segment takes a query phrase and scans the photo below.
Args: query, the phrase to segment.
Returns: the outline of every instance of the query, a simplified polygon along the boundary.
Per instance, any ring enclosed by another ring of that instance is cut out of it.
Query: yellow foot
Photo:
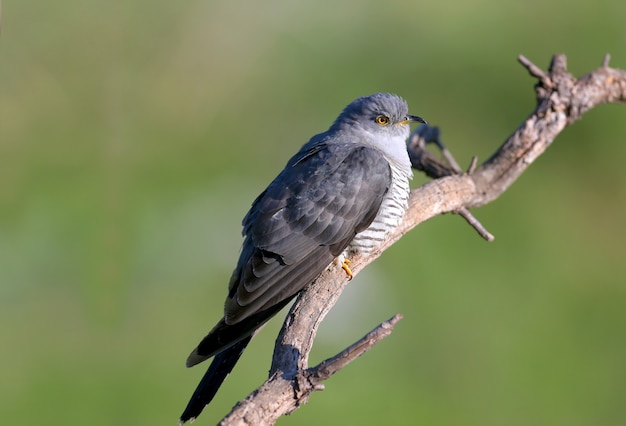
[[[352,280],[353,276],[353,274],[349,266],[352,262],[348,259],[343,256],[345,255],[341,255],[334,259],[333,264],[336,265],[341,265],[341,267],[344,271],[348,277],[348,280]]]
[[[344,258],[342,263],[341,266],[347,275],[349,280],[352,280],[353,276],[353,274],[349,266],[351,263],[350,259]]]

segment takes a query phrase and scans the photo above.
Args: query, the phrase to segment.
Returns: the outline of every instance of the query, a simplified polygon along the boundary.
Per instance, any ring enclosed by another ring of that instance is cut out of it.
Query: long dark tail
[[[211,402],[220,387],[237,362],[253,336],[251,334],[215,356],[207,371],[201,380],[182,415],[181,415],[179,424],[181,425],[190,420],[195,420],[207,404]]]

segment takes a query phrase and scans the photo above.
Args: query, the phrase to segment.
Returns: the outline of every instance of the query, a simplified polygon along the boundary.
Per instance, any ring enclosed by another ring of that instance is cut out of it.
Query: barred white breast
[[[409,194],[410,192],[409,181],[412,177],[412,173],[408,157],[405,153],[407,159],[401,163],[395,159],[390,159],[389,163],[391,167],[392,175],[392,183],[385,197],[382,202],[379,212],[373,221],[367,229],[357,234],[348,247],[346,251],[346,257],[349,257],[348,253],[353,252],[357,252],[363,254],[368,254],[376,250],[386,238],[388,234],[396,228],[401,222],[408,205]]]

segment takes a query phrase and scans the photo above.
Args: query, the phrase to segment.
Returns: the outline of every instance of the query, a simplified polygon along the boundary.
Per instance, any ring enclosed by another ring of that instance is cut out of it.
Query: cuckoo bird
[[[351,254],[372,252],[401,221],[408,204],[411,166],[406,147],[410,122],[425,122],[422,118],[408,114],[408,104],[395,94],[378,93],[356,99],[345,108],[328,130],[313,137],[289,161],[282,171],[256,199],[242,222],[244,240],[239,259],[229,283],[223,317],[187,358],[187,366],[191,367],[209,358],[214,358],[180,418],[180,423],[195,419],[212,399],[250,341],[256,330],[286,305],[307,285],[334,262],[338,261],[350,279],[349,258]]]

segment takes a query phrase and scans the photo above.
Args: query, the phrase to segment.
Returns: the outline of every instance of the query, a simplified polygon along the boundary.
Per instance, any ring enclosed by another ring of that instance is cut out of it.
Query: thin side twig
[[[396,314],[395,316],[380,324],[356,342],[336,355],[311,368],[293,371],[289,373],[278,370],[272,373],[267,381],[244,400],[238,403],[228,415],[221,420],[220,425],[225,426],[243,426],[248,425],[261,426],[272,425],[280,416],[289,414],[307,402],[313,392],[324,390],[323,382],[369,350],[383,339],[391,334],[397,322],[403,318],[401,314]],[[271,408],[271,412],[256,409],[260,406]]]
[[[308,370],[310,375],[309,380],[314,384],[323,382],[330,377],[369,350],[380,341],[391,334],[395,325],[404,317],[400,314],[396,314],[395,316],[380,324],[362,338],[338,354],[322,362],[316,366]]]
[[[543,70],[523,55],[520,54],[518,57],[518,61],[528,70],[531,75],[539,79],[542,85],[547,88],[552,88],[553,84],[552,80],[548,74]]]
[[[495,237],[489,232],[486,229],[472,214],[467,208],[462,207],[455,212],[463,217],[478,233],[482,238],[489,242],[494,241]]]

